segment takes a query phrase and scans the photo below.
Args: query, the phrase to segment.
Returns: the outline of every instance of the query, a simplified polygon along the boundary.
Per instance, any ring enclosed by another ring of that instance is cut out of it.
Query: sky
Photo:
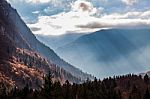
[[[30,28],[34,34],[51,35],[59,35],[67,33],[87,33],[96,31],[101,29],[116,28],[149,28],[150,26],[150,0],[8,0],[14,8],[18,11],[22,18]]]

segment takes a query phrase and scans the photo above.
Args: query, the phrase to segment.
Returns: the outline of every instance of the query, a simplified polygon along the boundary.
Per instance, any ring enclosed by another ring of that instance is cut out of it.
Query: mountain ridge
[[[16,20],[18,21],[14,20],[19,18],[20,19],[21,19],[19,15],[17,14],[15,14],[14,16],[13,14],[12,20],[16,27],[17,28],[21,31],[22,31],[24,32],[20,32],[27,42],[29,42],[31,47],[39,53],[44,57],[48,59],[48,60],[52,60],[49,62],[51,62],[63,68],[67,71],[72,73],[73,75],[77,77],[81,77],[81,79],[83,79],[92,78],[92,76],[90,77],[90,75],[86,74],[85,74],[80,70],[79,70],[73,66],[64,61],[51,49],[38,41],[37,40],[35,36],[33,34],[29,36],[27,35],[31,34],[31,32],[29,28],[27,28],[27,25],[21,20]],[[23,25],[25,27],[19,27]],[[15,10],[14,10],[15,12],[17,11]],[[11,13],[14,14],[13,12]]]
[[[92,74],[94,73],[102,78],[105,77],[112,75],[124,74],[134,72],[134,73],[144,71],[148,69],[149,69],[148,66],[150,58],[147,54],[150,50],[149,51],[150,39],[149,41],[150,33],[149,35],[150,29],[108,29],[106,30],[101,30],[90,34],[84,35],[73,42],[64,46],[61,47],[56,50],[57,54],[61,57],[66,61],[73,64],[73,65],[80,66],[79,68],[83,70]],[[82,59],[82,65],[81,63],[80,59],[81,61]],[[78,60],[73,60],[73,59],[77,59]]]
[[[64,83],[66,79],[73,83],[79,83],[83,81],[79,76],[73,74],[54,64],[50,61],[43,55],[41,53],[39,49],[43,47],[46,49],[50,50],[50,53],[54,54],[55,56],[59,58],[52,50],[41,43],[35,37],[30,30],[22,20],[15,9],[11,7],[11,5],[4,0],[0,0],[0,16],[1,14],[0,21],[0,36],[1,34],[0,41],[0,48],[1,46],[0,53],[0,72],[0,83],[3,82],[7,83],[7,84],[12,86],[14,85],[18,87],[24,87],[25,84],[29,84],[30,87],[35,88],[40,87],[37,85],[41,85],[43,82],[43,75],[45,75],[49,70],[50,69],[53,74],[56,81],[58,80]],[[80,71],[82,75],[84,73]],[[36,49],[39,48],[38,50]]]
[[[83,35],[86,35],[83,33],[65,33],[67,34],[57,35],[47,35],[37,34],[35,35],[39,41],[43,42],[43,43],[51,48],[55,51],[56,48],[57,50],[57,48],[67,44],[70,43]]]

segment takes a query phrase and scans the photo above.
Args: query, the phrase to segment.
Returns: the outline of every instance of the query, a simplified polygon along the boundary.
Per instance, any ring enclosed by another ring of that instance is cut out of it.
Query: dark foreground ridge
[[[96,80],[92,81],[87,80],[85,83],[81,84],[70,84],[69,81],[66,81],[65,84],[61,85],[60,82],[58,82],[52,83],[52,77],[50,72],[45,78],[44,80],[45,82],[43,86],[41,86],[41,88],[37,90],[35,90],[31,88],[27,85],[22,89],[17,89],[16,87],[12,88],[11,89],[6,87],[5,84],[1,84],[0,87],[0,95],[1,99],[150,99],[150,79],[147,74],[146,74],[143,79],[142,76],[132,75],[131,74],[124,76],[117,76],[113,78],[107,78],[103,80],[102,81],[95,78],[95,79]]]

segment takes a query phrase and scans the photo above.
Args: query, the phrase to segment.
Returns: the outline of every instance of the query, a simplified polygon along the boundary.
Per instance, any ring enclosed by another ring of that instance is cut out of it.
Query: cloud
[[[93,32],[101,29],[112,28],[149,28],[150,26],[150,11],[140,12],[128,12],[124,14],[117,13],[105,15],[101,15],[101,17],[96,17],[90,14],[86,14],[78,12],[76,12],[72,10],[73,11],[67,12],[66,12],[51,16],[43,16],[39,17],[38,22],[35,24],[28,25],[32,28],[33,27],[37,27],[42,29],[38,31],[32,31],[36,34],[51,35],[57,35],[64,34],[70,32],[82,33]]]
[[[33,27],[29,28],[33,31],[37,31],[41,30],[41,28]]]
[[[53,0],[25,0],[26,2],[33,3],[47,3]]]
[[[86,1],[80,0],[75,1],[72,5],[72,10],[76,12],[86,13],[91,14],[95,14],[97,11],[97,9],[93,7],[92,3]]]
[[[102,18],[107,19],[138,19],[136,18],[143,19],[149,19],[150,17],[150,11],[148,10],[143,12],[142,10],[142,12],[134,11],[121,14],[123,13],[112,13],[108,15],[103,15]]]
[[[40,28],[42,29],[38,31],[34,31],[32,32],[36,34],[51,35],[57,35],[64,34],[68,32],[79,32],[77,33],[86,32],[91,32],[89,31],[93,32],[94,30],[95,29],[88,30],[90,29],[84,29],[76,27],[76,25],[80,25],[80,24],[84,25],[88,23],[88,19],[91,17],[85,16],[86,17],[79,15],[77,14],[79,13],[73,12],[69,12],[67,13],[61,13],[57,15],[51,16],[40,16],[37,23],[33,24],[29,24],[27,25],[31,28],[38,27],[36,28]]]
[[[140,15],[142,18],[144,17],[145,18],[150,18],[150,11],[146,11],[144,12]]]
[[[9,2],[21,2],[34,3],[47,3],[53,0],[6,0]]]
[[[93,18],[93,20],[88,22],[86,25],[77,25],[77,27],[82,28],[94,29],[107,28],[149,28],[150,26],[150,11],[148,10],[149,11],[141,12],[128,12],[123,14],[119,13],[114,13],[107,15],[103,15],[99,18]]]
[[[39,11],[34,11],[31,13],[35,14],[39,14],[41,12]]]
[[[92,30],[86,29],[82,29],[75,26],[78,25],[87,23],[90,17],[95,14],[97,9],[93,7],[93,6],[90,2],[78,0],[78,1],[75,2],[71,4],[71,11],[67,12],[63,12],[56,15],[48,16],[39,16],[38,21],[37,23],[33,24],[29,24],[27,25],[31,28],[36,28],[34,27],[41,28],[41,30],[37,31],[32,31],[36,34],[52,35],[56,35],[63,34],[69,32],[88,32]],[[92,31],[94,31],[93,29]]]
[[[150,26],[150,12],[149,10],[141,11],[136,11],[117,13],[118,12],[108,14],[103,12],[105,9],[101,7],[97,8],[90,2],[89,2],[82,0],[77,0],[77,1],[70,3],[70,11],[65,12],[65,11],[62,12],[57,14],[51,15],[43,15],[39,16],[36,23],[28,24],[29,28],[30,27],[34,34],[53,35],[58,35],[67,33],[71,32],[78,33],[87,33],[96,31],[101,29],[112,28],[149,28]],[[52,11],[46,11],[49,13]],[[49,7],[49,10],[52,8],[50,7]]]
[[[117,20],[111,19],[98,19],[95,21],[87,23],[89,24],[83,25],[77,25],[77,27],[82,28],[93,29],[108,28],[121,28],[125,29],[125,28],[129,29],[132,28],[130,29],[135,28],[149,28],[150,26],[150,20],[148,20],[142,19],[144,20],[140,19],[115,19]]]
[[[123,0],[121,1],[127,5],[132,5],[138,2],[138,0]]]

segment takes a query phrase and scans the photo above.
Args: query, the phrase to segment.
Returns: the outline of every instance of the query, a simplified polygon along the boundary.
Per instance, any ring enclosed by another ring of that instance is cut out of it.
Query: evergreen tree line
[[[141,76],[131,75],[113,77],[113,78],[110,77],[103,80],[102,81],[95,78],[94,81],[87,80],[87,81],[81,84],[70,84],[68,80],[67,80],[62,86],[60,82],[58,82],[52,83],[52,78],[51,73],[48,73],[44,79],[45,84],[38,89],[39,90],[31,89],[29,85],[27,84],[23,89],[19,89],[15,87],[10,89],[11,88],[7,88],[5,84],[3,83],[0,84],[0,99],[150,99],[150,89],[149,91],[150,85],[150,79],[147,74],[146,74],[143,79]],[[138,83],[133,83],[130,80],[137,82]],[[141,83],[143,87],[139,87],[139,86]]]

